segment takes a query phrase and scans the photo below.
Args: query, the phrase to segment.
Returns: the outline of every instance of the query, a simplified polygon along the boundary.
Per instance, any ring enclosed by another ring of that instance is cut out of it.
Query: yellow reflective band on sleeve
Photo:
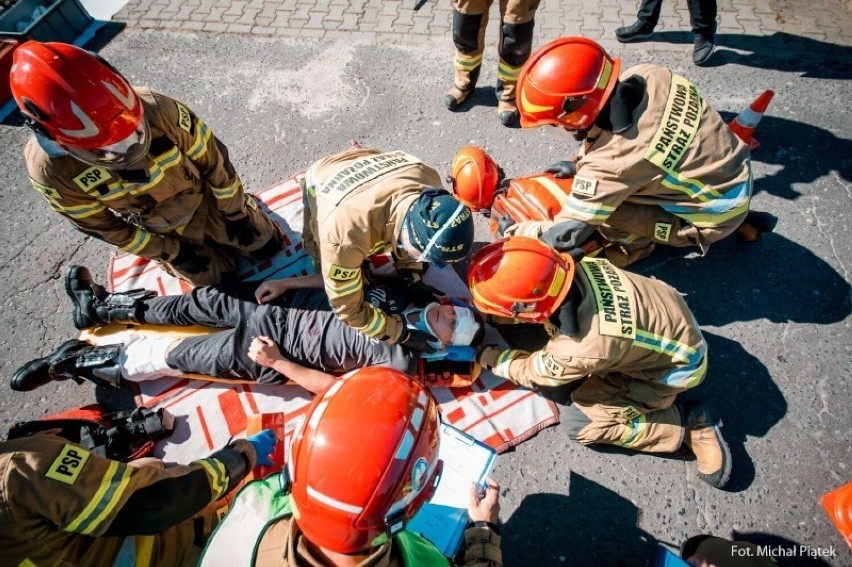
[[[219,188],[219,187],[210,186],[211,191],[216,199],[221,200],[229,199],[236,196],[241,186],[240,178],[236,178],[234,182],[227,186]]]
[[[129,466],[112,460],[94,496],[80,514],[65,527],[63,531],[78,533],[86,535],[91,535],[115,509],[129,483],[132,473]]]
[[[27,558],[24,559],[24,560],[18,563],[18,567],[38,567],[34,562]]]
[[[56,204],[60,211],[73,219],[84,219],[100,213],[106,210],[105,206],[99,202],[96,202],[85,205],[71,206],[64,206],[58,203]]]
[[[625,429],[622,435],[614,444],[624,447],[632,447],[642,440],[643,434],[647,429],[647,417],[643,414],[633,419],[624,425]]]
[[[334,280],[326,279],[324,287],[329,298],[338,298],[356,293],[363,288],[363,280],[359,276],[356,280],[352,281],[339,282]]]
[[[370,256],[382,252],[386,251],[388,244],[384,241],[380,241],[373,245],[373,246],[369,251],[367,255]]]
[[[200,120],[196,120],[196,137],[193,144],[190,148],[187,153],[191,160],[195,160],[205,155],[207,149],[207,145],[212,134],[212,132],[206,124]]]
[[[213,500],[216,500],[225,494],[228,484],[229,478],[227,472],[223,463],[216,459],[209,458],[195,461],[202,466],[209,476],[211,489],[213,493]]]
[[[127,245],[120,248],[128,253],[136,255],[151,241],[151,233],[145,229],[137,226],[133,237]]]
[[[564,208],[571,212],[576,219],[585,221],[591,224],[599,224],[605,221],[612,213],[616,207],[600,204],[592,204],[578,199],[572,195],[569,195],[565,202]]]
[[[33,187],[45,196],[49,200],[57,200],[61,198],[60,194],[57,190],[53,188],[43,184],[29,177],[31,183]]]
[[[136,561],[134,567],[149,567],[152,565],[154,546],[157,536],[149,536],[135,536]]]
[[[508,82],[516,82],[522,68],[521,66],[512,66],[500,59],[498,66],[498,79]]]
[[[482,61],[483,55],[482,53],[475,55],[470,56],[457,52],[455,62],[457,66],[462,68],[466,70],[472,70],[480,66]]]
[[[524,354],[524,351],[515,349],[503,350],[498,356],[492,369],[492,372],[499,377],[508,379],[511,362]]]
[[[676,172],[670,172],[661,181],[662,185],[668,188],[688,195],[690,198],[704,202],[724,196],[710,187],[697,180],[687,178],[682,176]]]
[[[371,338],[379,336],[384,333],[386,325],[386,314],[371,304],[365,303],[372,312],[372,316],[368,324],[362,327],[355,327],[360,331]]]

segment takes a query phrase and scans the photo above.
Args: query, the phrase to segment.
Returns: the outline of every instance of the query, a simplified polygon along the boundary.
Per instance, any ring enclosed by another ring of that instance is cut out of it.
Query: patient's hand
[[[248,355],[251,360],[263,367],[272,367],[278,361],[284,358],[281,353],[279,348],[273,340],[266,336],[261,336],[253,338],[248,350]]]
[[[284,293],[289,288],[288,279],[282,279],[280,280],[273,280],[265,281],[256,289],[255,294],[256,299],[259,304],[267,303],[275,299]]]

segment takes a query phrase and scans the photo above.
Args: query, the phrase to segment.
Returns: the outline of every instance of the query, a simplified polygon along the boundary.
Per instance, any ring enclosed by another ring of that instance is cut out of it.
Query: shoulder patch
[[[59,200],[61,196],[58,191],[31,178],[30,177],[30,181],[33,187],[49,199],[55,200]]]
[[[329,269],[327,277],[332,280],[339,281],[348,281],[360,277],[361,269],[360,267],[356,268],[348,268],[332,264]]]
[[[70,444],[65,444],[59,455],[53,462],[45,475],[46,477],[63,483],[69,485],[73,485],[77,479],[81,470],[90,456],[90,452],[78,446]]]
[[[543,353],[539,352],[536,356],[537,360],[534,363],[536,367],[536,371],[543,377],[547,377],[559,379],[563,377],[566,374],[567,368],[566,364],[559,360],[550,353]]]
[[[110,179],[112,175],[107,169],[97,166],[92,166],[84,171],[73,179],[76,185],[82,190],[86,192],[104,183]]]
[[[654,238],[659,241],[664,242],[668,242],[671,235],[672,226],[671,223],[657,222],[659,223],[655,223],[654,230]]]
[[[598,180],[577,175],[574,179],[572,186],[571,192],[575,194],[590,197],[595,196]]]
[[[190,133],[192,128],[192,119],[191,115],[189,111],[185,106],[178,102],[175,102],[179,114],[179,118],[178,123],[179,127],[188,133]]]

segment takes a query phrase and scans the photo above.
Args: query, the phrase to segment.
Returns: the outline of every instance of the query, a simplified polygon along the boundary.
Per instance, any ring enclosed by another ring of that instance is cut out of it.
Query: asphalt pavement
[[[545,0],[535,45],[563,33],[583,33],[602,42],[628,66],[653,60],[693,80],[710,103],[729,117],[742,110],[767,87],[777,93],[755,134],[763,145],[752,154],[755,185],[753,207],[778,217],[776,232],[745,246],[731,239],[715,244],[705,258],[684,250],[661,250],[632,269],[663,280],[684,292],[710,344],[710,376],[690,398],[706,398],[721,414],[734,459],[733,480],[720,492],[696,479],[693,461],[682,456],[664,457],[574,445],[557,425],[501,456],[494,475],[501,484],[505,565],[650,566],[656,540],[676,546],[692,534],[711,533],[798,550],[780,565],[852,565],[852,556],[817,501],[822,494],[852,480],[850,360],[850,214],[852,210],[852,117],[850,110],[850,2],[828,2],[806,9],[790,2],[720,2],[720,48],[707,68],[692,65],[685,3],[667,2],[663,25],[651,43],[622,45],[610,40],[612,28],[631,22],[635,6],[628,2],[603,2],[568,13],[573,5]],[[576,152],[577,144],[555,141],[542,132],[503,128],[498,121],[493,86],[496,76],[495,26],[491,25],[481,82],[470,104],[453,114],[440,103],[452,77],[448,3],[427,2],[416,11],[414,2],[325,2],[321,18],[304,8],[323,2],[239,2],[143,0],[129,3],[116,17],[121,24],[101,32],[92,46],[136,84],[164,91],[191,106],[226,144],[247,188],[254,192],[355,141],[382,149],[403,149],[445,172],[457,148],[470,143],[485,147],[510,176],[531,173]],[[61,279],[68,264],[85,264],[103,281],[110,247],[73,229],[29,186],[21,152],[28,133],[13,116],[0,126],[0,378],[6,380],[18,366],[75,336]],[[22,394],[0,386],[0,431],[12,423],[95,401],[94,387],[65,382]],[[484,221],[478,219],[477,239],[489,240]],[[820,559],[806,556],[809,549],[837,555]],[[248,28],[230,28],[244,17]],[[380,20],[391,31],[375,31]],[[383,21],[389,5],[395,16]]]

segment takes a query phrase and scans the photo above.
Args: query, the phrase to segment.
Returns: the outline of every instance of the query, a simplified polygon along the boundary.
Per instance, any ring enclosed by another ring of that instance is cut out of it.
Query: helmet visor
[[[140,162],[147,154],[150,148],[151,140],[151,133],[147,120],[142,119],[136,129],[121,141],[101,148],[85,148],[65,146],[66,150],[78,159],[92,165],[103,166],[109,169],[116,169],[127,168]]]

